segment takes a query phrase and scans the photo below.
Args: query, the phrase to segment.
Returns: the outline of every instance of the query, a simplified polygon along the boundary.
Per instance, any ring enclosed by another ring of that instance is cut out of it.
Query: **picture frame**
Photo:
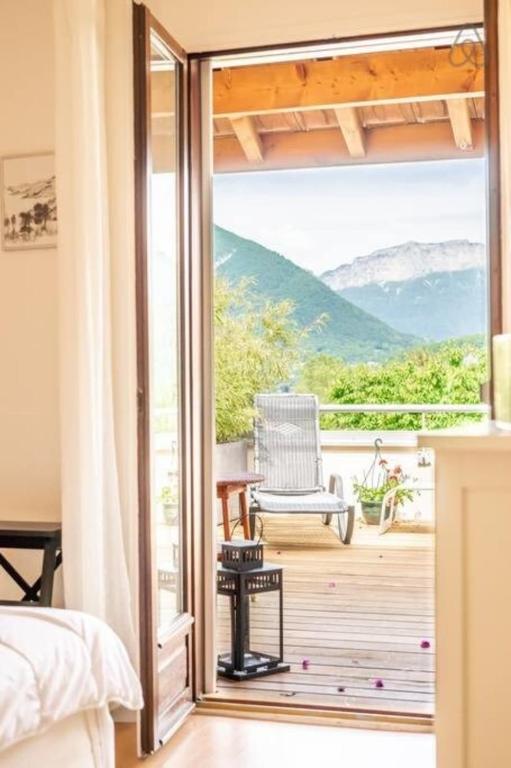
[[[56,195],[55,160],[53,152],[43,152],[33,154],[6,156],[0,159],[0,205],[2,228],[1,242],[3,251],[51,248],[56,247],[58,226]]]

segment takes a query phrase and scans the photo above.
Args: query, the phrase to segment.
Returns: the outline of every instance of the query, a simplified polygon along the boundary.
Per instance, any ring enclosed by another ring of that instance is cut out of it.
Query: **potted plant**
[[[178,496],[177,489],[170,486],[164,486],[161,490],[159,498],[159,501],[162,507],[164,520],[167,525],[175,525],[178,519]]]
[[[407,478],[399,464],[391,468],[388,462],[381,454],[381,447],[382,441],[378,438],[375,442],[375,456],[369,469],[365,474],[361,482],[354,481],[353,488],[357,499],[360,503],[363,521],[369,525],[378,525],[380,522],[382,503],[386,494],[393,489],[398,488],[392,498],[394,505],[399,506],[405,502],[413,500],[414,489],[400,487]]]

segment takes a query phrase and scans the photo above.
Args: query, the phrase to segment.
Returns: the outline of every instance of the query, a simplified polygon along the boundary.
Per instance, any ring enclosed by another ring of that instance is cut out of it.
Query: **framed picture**
[[[2,226],[2,247],[4,251],[37,248],[55,247],[57,243],[57,211],[54,154],[49,153],[20,156],[4,157],[1,161],[1,204]]]

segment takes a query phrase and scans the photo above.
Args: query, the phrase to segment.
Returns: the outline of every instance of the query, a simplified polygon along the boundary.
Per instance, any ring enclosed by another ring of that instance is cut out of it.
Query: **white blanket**
[[[91,616],[73,611],[54,609],[0,606],[0,751],[22,739],[45,730],[55,723],[77,712],[110,704],[119,704],[130,709],[141,709],[142,699],[140,684],[121,641],[107,625]]]

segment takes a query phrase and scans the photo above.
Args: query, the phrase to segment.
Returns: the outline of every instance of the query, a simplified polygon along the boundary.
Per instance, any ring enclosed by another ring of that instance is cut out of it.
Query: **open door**
[[[191,530],[190,432],[190,363],[188,285],[187,167],[187,86],[188,64],[186,55],[143,5],[134,5],[135,157],[138,440],[140,603],[140,654],[145,703],[141,724],[141,751],[148,754],[161,746],[184,720],[193,707],[192,662]]]

